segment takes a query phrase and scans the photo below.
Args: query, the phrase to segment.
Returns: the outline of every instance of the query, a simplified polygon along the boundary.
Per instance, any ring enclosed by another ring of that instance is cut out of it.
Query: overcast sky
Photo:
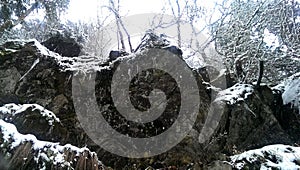
[[[65,17],[69,20],[74,21],[82,20],[83,21],[88,21],[92,19],[96,19],[97,17],[97,12],[101,17],[101,12],[105,14],[107,13],[107,9],[106,11],[105,8],[101,8],[101,6],[103,6],[107,5],[107,0],[71,0],[69,8],[67,13]],[[160,13],[162,10],[163,6],[164,6],[168,5],[166,4],[167,0],[120,0],[121,15],[126,16],[135,14],[150,13]],[[202,3],[201,6],[208,7],[212,7],[214,3],[217,0],[210,0],[205,2],[204,0],[199,0],[199,3]],[[168,14],[171,14],[170,11],[167,11]]]

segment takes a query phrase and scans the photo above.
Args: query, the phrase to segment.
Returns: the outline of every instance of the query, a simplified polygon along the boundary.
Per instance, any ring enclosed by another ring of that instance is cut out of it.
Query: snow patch
[[[250,95],[252,94],[254,90],[253,85],[247,84],[237,84],[227,89],[220,91],[217,96],[215,100],[218,101],[225,101],[231,105],[237,103],[235,102],[243,101]]]
[[[60,122],[59,118],[57,118],[55,114],[52,112],[37,104],[22,104],[24,105],[18,104],[19,105],[11,103],[13,104],[7,104],[1,107],[0,108],[0,112],[3,114],[9,114],[13,116],[14,116],[25,111],[29,108],[33,108],[31,109],[32,111],[36,110],[40,111],[41,115],[47,119],[45,120],[48,120],[49,125],[53,125],[53,122]]]
[[[300,72],[298,73],[297,73],[288,78],[276,86],[271,89],[275,90],[278,90],[282,92],[283,105],[284,104],[289,104],[289,102],[292,106],[293,107],[298,107],[299,113],[300,115]]]
[[[183,44],[181,48],[182,52],[183,52],[182,57],[189,67],[193,69],[197,69],[201,68],[205,66],[205,63],[202,58],[200,58],[198,53],[197,53],[193,50],[190,48],[189,48]]]
[[[51,56],[55,58],[60,59],[61,57],[60,55],[56,53],[51,51],[41,44],[35,39],[30,40],[33,41],[35,46],[36,46],[41,54],[45,56]]]
[[[82,71],[86,73],[100,71],[104,69],[108,69],[110,67],[108,66],[101,66],[104,60],[103,58],[92,55],[83,55],[76,57],[66,57],[62,56],[57,53],[53,52],[49,50],[44,46],[37,41],[38,40],[33,40],[36,46],[42,55],[49,57],[54,58],[61,67],[61,70],[64,71]]]
[[[85,151],[86,151],[90,152],[88,148],[84,147],[85,148],[79,148],[70,144],[67,144],[63,146],[58,143],[56,143],[44,141],[37,140],[37,138],[33,135],[29,134],[25,135],[19,133],[16,128],[15,125],[6,122],[0,119],[0,126],[1,132],[3,135],[3,142],[0,146],[0,147],[4,147],[5,146],[3,145],[8,143],[11,149],[12,149],[20,145],[25,142],[31,142],[32,144],[32,148],[35,150],[39,150],[39,152],[35,159],[37,161],[41,158],[46,161],[52,161],[54,165],[61,164],[65,164],[65,157],[64,152],[65,150],[69,150],[73,152],[75,152],[76,156],[78,156]],[[47,153],[51,153],[51,156],[47,155]],[[90,153],[94,154],[96,153],[92,152]]]
[[[267,29],[265,29],[264,32],[264,42],[268,45],[266,46],[272,47],[273,50],[278,47],[280,46],[278,37],[274,34],[272,33]]]
[[[284,89],[284,93],[282,94],[283,104],[287,104],[291,103],[293,107],[298,107],[299,113],[300,115],[300,79],[297,79],[293,80],[286,85]]]
[[[297,16],[295,21],[296,23],[300,23],[300,16]]]
[[[243,169],[244,167],[248,162],[250,164],[256,162],[262,163],[260,169],[275,169],[273,168],[284,170],[293,170],[300,169],[299,163],[295,163],[300,161],[300,147],[295,147],[287,145],[277,144],[275,145],[271,145],[258,149],[246,151],[246,152],[236,155],[230,157],[231,161],[230,163],[234,168],[239,169]]]

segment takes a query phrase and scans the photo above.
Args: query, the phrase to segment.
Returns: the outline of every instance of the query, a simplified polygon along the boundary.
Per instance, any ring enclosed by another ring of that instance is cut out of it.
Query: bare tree
[[[222,10],[224,14],[222,18],[211,24],[210,28],[215,42],[216,51],[223,57],[228,70],[232,71],[237,79],[241,82],[255,82],[259,83],[262,81],[272,83],[276,83],[281,79],[299,71],[300,62],[297,60],[292,59],[300,57],[299,45],[300,41],[299,37],[300,29],[300,23],[295,18],[300,16],[300,7],[298,2],[286,0],[275,0],[269,1],[255,0],[247,1],[233,0],[229,7],[223,6],[219,6],[221,12]]]
[[[48,24],[53,24],[54,22],[58,22],[59,18],[59,13],[63,11],[68,8],[69,0],[64,0],[60,1],[56,0],[50,1],[37,0],[31,1],[23,1],[19,0],[13,1],[6,1],[6,0],[0,2],[0,35],[1,36],[6,32],[4,31],[9,31],[14,27],[24,22],[26,17],[27,17],[35,10],[41,9],[45,9],[45,16],[47,20]]]
[[[109,0],[109,6],[105,6],[114,14],[116,20],[117,28],[117,32],[118,32],[117,36],[119,36],[118,39],[120,40],[121,46],[121,50],[126,51],[126,49],[124,41],[124,37],[122,31],[123,30],[125,33],[127,37],[129,48],[130,52],[133,52],[132,44],[131,43],[131,39],[130,35],[125,26],[121,18],[120,13],[120,9],[119,4],[120,6],[120,0],[117,1],[117,7],[115,4],[114,0]],[[122,30],[121,29],[122,27]]]
[[[177,27],[177,43],[179,44],[177,44],[180,49],[181,45],[181,33],[180,26],[182,21],[181,21],[183,13],[183,10],[182,12],[181,7],[179,3],[179,0],[175,0],[175,6],[177,7],[174,7],[173,2],[172,4],[171,0],[168,0],[169,5],[170,7],[175,20],[175,21],[174,25],[175,23]],[[183,8],[185,8],[184,6]]]

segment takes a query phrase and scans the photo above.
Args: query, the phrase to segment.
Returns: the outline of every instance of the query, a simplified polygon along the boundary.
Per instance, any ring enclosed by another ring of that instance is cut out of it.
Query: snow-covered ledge
[[[275,145],[271,145],[263,147],[263,148],[252,150],[247,151],[240,154],[236,155],[230,157],[231,161],[230,163],[234,168],[239,169],[246,169],[255,165],[259,166],[260,167],[255,167],[262,170],[267,169],[274,169],[289,170],[300,169],[300,147],[295,147],[287,145],[277,144]]]
[[[102,169],[103,167],[102,163],[98,159],[96,153],[92,152],[87,148],[79,148],[70,144],[67,144],[63,146],[58,143],[43,141],[38,140],[34,135],[29,134],[25,135],[19,133],[16,127],[12,124],[0,119],[0,137],[3,142],[0,146],[1,153],[3,153],[4,161],[10,162],[15,164],[7,164],[8,168],[10,168],[21,165],[28,166],[27,168],[33,169],[37,168],[40,169],[44,169],[47,167],[57,168],[61,167],[69,169],[69,168],[73,169],[82,167],[83,166],[95,169]],[[16,157],[13,155],[17,154],[21,149],[24,154],[20,154]]]

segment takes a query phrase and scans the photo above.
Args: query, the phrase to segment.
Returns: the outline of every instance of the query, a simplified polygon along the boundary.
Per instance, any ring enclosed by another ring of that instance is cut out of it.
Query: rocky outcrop
[[[58,55],[49,51],[38,42],[29,40],[31,41],[14,41],[8,42],[2,45],[4,50],[1,52],[0,63],[0,68],[1,72],[6,72],[12,68],[14,68],[14,72],[10,76],[14,77],[13,81],[16,81],[11,84],[2,84],[6,87],[10,87],[10,93],[7,92],[0,94],[0,96],[11,96],[21,104],[38,104],[50,110],[56,111],[54,112],[60,119],[65,128],[70,128],[62,141],[67,141],[75,145],[82,146],[84,145],[81,136],[77,134],[79,131],[84,132],[79,130],[75,112],[72,105],[71,92],[71,84],[72,72],[68,71],[63,71],[63,67],[58,62],[58,58],[54,58]],[[5,98],[3,104],[10,103]]]
[[[300,143],[300,131],[299,127],[300,121],[300,74],[298,73],[294,75],[293,75],[278,85],[272,88],[274,96],[275,97],[277,102],[273,104],[275,108],[276,107],[279,109],[274,110],[274,114],[279,121],[279,122],[282,127],[291,137],[295,143]],[[282,107],[278,107],[278,105],[280,106]]]
[[[0,119],[0,139],[1,143],[0,162],[0,168],[3,169],[90,169],[97,170],[106,169],[103,165],[98,159],[96,153],[92,152],[86,148],[78,148],[74,146],[68,144],[63,146],[56,143],[47,142],[38,140],[32,135],[24,135],[19,133],[14,125],[6,122]]]
[[[281,123],[281,119],[277,118],[275,113],[282,108],[282,105],[278,105],[278,102],[275,97],[270,88],[266,86],[263,86],[257,89],[250,85],[241,85],[237,84],[237,85],[220,92],[218,97],[212,104],[218,106],[224,106],[221,111],[222,116],[215,132],[216,134],[208,145],[209,150],[220,151],[229,155],[246,150],[257,148],[267,145],[279,143],[284,144],[292,144],[297,141],[293,139],[293,134],[288,133]]]
[[[60,122],[53,122],[53,126],[50,126],[46,120],[41,114],[42,110],[41,109],[37,109],[35,105],[28,107],[21,112],[15,115],[1,113],[6,121],[15,124],[21,133],[25,133],[33,134],[40,140],[45,140],[65,144],[70,143],[79,147],[85,146],[87,137],[79,126],[79,122],[77,121],[75,112],[73,108],[71,96],[71,84],[72,72],[63,70],[64,66],[58,62],[58,55],[48,50],[35,40],[29,41],[14,41],[8,42],[2,45],[2,50],[0,53],[0,73],[5,73],[3,77],[0,77],[2,86],[7,88],[2,88],[0,95],[1,107],[9,103],[32,104],[38,104],[50,110],[53,110],[55,115],[59,118]],[[66,64],[69,61],[66,57]]]
[[[130,87],[131,101],[139,110],[146,110],[151,106],[146,93],[150,93],[153,87],[158,87],[168,94],[170,107],[167,108],[163,118],[157,120],[155,126],[142,126],[136,125],[126,126],[131,123],[121,117],[114,105],[111,95],[111,84],[114,72],[121,63],[132,63],[136,57],[143,57],[148,56],[147,49],[156,48],[171,52],[184,61],[181,50],[170,45],[167,40],[161,37],[149,33],[137,49],[137,55],[133,54],[123,56],[118,54],[105,63],[97,63],[96,58],[88,58],[88,56],[65,55],[73,58],[63,57],[50,51],[36,41],[10,41],[0,46],[0,108],[6,108],[6,111],[0,110],[1,118],[7,123],[13,123],[21,134],[26,133],[34,134],[38,140],[44,140],[52,142],[60,142],[59,149],[69,143],[78,147],[86,146],[97,154],[98,159],[106,165],[116,169],[126,168],[131,170],[134,166],[138,169],[155,168],[191,168],[195,169],[229,167],[224,161],[229,161],[229,156],[251,149],[262,147],[266,145],[279,143],[290,144],[299,143],[299,113],[288,110],[288,105],[284,105],[281,96],[281,90],[276,93],[266,86],[255,88],[251,85],[239,84],[232,86],[235,82],[231,81],[226,85],[233,87],[223,90],[218,88],[214,92],[217,96],[210,96],[211,90],[207,89],[211,80],[208,72],[212,73],[217,77],[222,74],[213,68],[207,68],[192,71],[198,84],[201,101],[198,116],[192,131],[183,141],[167,152],[153,157],[140,159],[130,159],[112,154],[104,150],[94,143],[82,129],[76,115],[72,93],[72,85],[73,73],[79,71],[96,72],[95,87],[95,96],[101,113],[112,126],[121,133],[137,137],[147,137],[156,135],[172,125],[172,117],[176,117],[180,102],[178,97],[180,92],[173,79],[162,71],[149,70],[141,73],[134,77]],[[48,149],[34,149],[35,144],[28,140],[17,147],[8,151],[2,148],[0,156],[4,157],[11,154],[7,159],[17,165],[23,164],[29,167],[41,167],[43,161],[48,169],[60,168],[64,164],[79,168],[85,164],[93,165],[97,162],[96,155],[89,152],[80,152],[84,157],[76,157],[77,152],[69,151],[67,146],[60,151],[67,161],[58,166],[54,164],[54,159],[49,159],[40,158],[41,164],[33,164],[38,153],[53,154]],[[60,121],[54,121],[50,125],[47,118],[42,115],[46,112],[51,112]],[[13,113],[12,108],[28,106],[17,114],[7,114],[7,112]],[[21,158],[23,153],[28,157],[28,161],[22,162]],[[10,145],[11,141],[2,139],[1,142]],[[143,130],[149,136],[141,136]],[[42,105],[47,110],[39,109]],[[25,104],[39,104],[37,105],[23,105]],[[13,103],[21,105],[8,105]],[[51,143],[48,148],[55,145]],[[87,156],[88,160],[82,160]]]
[[[169,46],[163,42],[162,43],[156,35],[150,34],[144,37],[143,41],[137,50],[137,53],[130,56],[120,57],[110,62],[109,69],[103,69],[99,71],[96,77],[95,88],[96,97],[101,113],[113,128],[119,132],[134,137],[149,137],[157,135],[163,132],[167,129],[174,123],[172,119],[178,115],[178,110],[180,103],[179,97],[180,95],[179,89],[172,77],[162,71],[156,70],[146,70],[132,78],[133,80],[130,85],[131,101],[134,106],[140,110],[146,110],[151,106],[149,100],[146,96],[155,88],[161,89],[167,96],[169,104],[162,116],[155,120],[153,124],[149,123],[146,125],[135,124],[122,117],[116,108],[111,95],[111,86],[114,73],[118,67],[119,64],[124,63],[131,65],[139,58],[153,56],[150,50],[146,49],[159,49],[167,51]],[[105,165],[109,165],[116,169],[126,168],[130,169],[134,166],[141,169],[145,169],[149,167],[157,168],[165,168],[173,166],[177,168],[192,167],[191,163],[200,161],[199,154],[201,151],[198,141],[197,135],[203,125],[203,120],[207,111],[210,101],[210,99],[202,82],[203,82],[202,77],[195,71],[193,71],[198,83],[202,101],[200,105],[199,116],[199,122],[195,126],[194,132],[172,149],[169,151],[160,155],[149,158],[139,159],[131,159],[119,157],[116,156],[103,151],[96,147],[98,155]],[[169,64],[174,65],[174,70],[178,70],[176,65],[173,63],[167,63],[171,61],[164,61],[166,65]],[[175,53],[174,57],[178,57],[183,61],[180,53]],[[123,80],[118,80],[121,85]],[[126,71],[122,74],[128,74]]]
[[[21,134],[32,134],[41,140],[47,140],[45,141],[55,142],[60,141],[61,143],[65,143],[67,133],[67,129],[61,124],[60,119],[56,117],[54,113],[37,104],[25,104],[21,105],[11,104],[6,104],[0,108],[0,118],[4,120],[8,123],[14,124]]]
[[[197,141],[195,136],[189,138],[167,153],[151,158],[140,160],[123,158],[109,153],[99,147],[91,141],[81,128],[77,119],[73,104],[71,88],[72,88],[72,73],[68,70],[92,69],[96,69],[100,67],[90,67],[87,60],[86,67],[81,67],[82,58],[78,57],[74,57],[71,59],[60,56],[48,50],[36,41],[23,41],[25,42],[12,41],[3,45],[3,50],[1,53],[0,69],[7,73],[13,68],[12,74],[4,74],[12,77],[5,78],[9,79],[14,76],[14,82],[10,85],[8,80],[2,85],[11,87],[3,92],[3,96],[10,95],[14,96],[21,104],[26,103],[35,103],[40,105],[53,112],[60,121],[52,127],[46,124],[42,125],[36,124],[36,129],[32,120],[40,119],[40,111],[30,107],[21,113],[14,116],[10,122],[16,124],[17,128],[23,129],[22,133],[30,133],[35,135],[40,140],[47,140],[64,144],[69,143],[78,147],[86,146],[96,152],[100,160],[107,165],[117,169],[126,167],[130,168],[135,165],[141,168],[145,168],[152,166],[158,168],[174,165],[181,167],[187,166],[197,158],[197,151],[189,149],[182,149],[189,145],[196,145]],[[98,104],[104,108],[109,105],[108,110],[104,110],[106,115],[113,115],[117,113],[113,106],[110,94],[110,84],[114,71],[120,62],[127,62],[127,60],[119,60],[112,63],[101,64],[101,71],[97,72],[96,83],[96,93]],[[202,113],[206,109],[209,98],[205,91],[205,87],[201,84],[202,78],[196,74],[204,101],[201,105]],[[164,89],[172,93],[173,87],[167,86],[171,78],[167,76],[167,79],[159,80]],[[167,127],[173,122],[160,120],[158,128]],[[143,101],[137,104],[141,107],[149,107],[147,99],[142,99],[135,102]],[[121,128],[117,130],[127,133],[129,132],[133,135],[139,134],[129,129]],[[137,96],[139,91],[136,84],[132,90],[133,94]],[[157,134],[156,130],[150,127],[148,130],[150,135]],[[158,81],[158,77],[154,77],[144,81],[153,82]],[[166,115],[172,116],[173,113],[171,108]],[[7,101],[2,103],[2,106],[11,102],[4,97]],[[111,125],[124,124],[123,120]],[[56,133],[49,134],[50,129]],[[200,128],[202,124],[198,124],[196,128]],[[174,105],[179,103],[175,99]],[[151,74],[163,74],[154,72]],[[110,119],[116,118],[114,117],[107,117]],[[44,119],[40,120],[45,123]],[[179,157],[178,153],[181,153]]]

